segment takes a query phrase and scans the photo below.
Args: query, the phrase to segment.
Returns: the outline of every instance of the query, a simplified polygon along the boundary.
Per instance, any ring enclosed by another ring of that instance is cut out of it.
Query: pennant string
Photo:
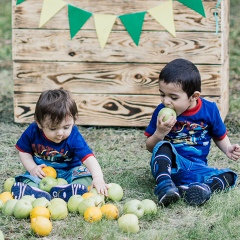
[[[116,18],[119,18],[130,35],[137,46],[139,43],[140,37],[144,20],[144,16],[147,11],[158,23],[159,23],[171,34],[176,37],[173,14],[172,3],[173,0],[170,0],[150,9],[146,11],[133,13],[129,14],[125,14],[117,16],[116,15],[100,14],[94,14],[83,9],[68,4],[63,0],[43,0],[43,5],[41,13],[39,27],[41,27],[47,23],[53,16],[65,6],[68,6],[68,14],[70,29],[71,40],[93,14],[94,17],[95,25],[100,43],[102,49],[106,43],[108,37],[110,33],[112,27]],[[200,14],[205,17],[204,7],[201,0],[178,0],[178,1],[194,10]],[[218,14],[217,10],[222,0],[218,0],[215,9],[214,15],[216,22],[216,35],[219,30],[219,26]],[[20,4],[27,0],[16,0],[16,5]],[[98,21],[100,21],[103,26],[99,25]],[[77,17],[79,19],[74,19]]]
[[[220,5],[222,0],[218,0],[217,4],[216,5],[214,15],[216,23],[216,29],[215,34],[218,34],[219,30],[219,20],[218,13],[218,9]]]

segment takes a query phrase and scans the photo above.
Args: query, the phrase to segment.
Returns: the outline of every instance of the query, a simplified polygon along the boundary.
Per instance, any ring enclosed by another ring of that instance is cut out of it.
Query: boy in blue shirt
[[[98,192],[107,195],[107,185],[104,180],[101,168],[93,153],[80,133],[75,123],[78,116],[78,112],[76,104],[68,92],[62,89],[45,91],[41,94],[37,103],[34,116],[35,120],[24,132],[16,144],[16,147],[19,151],[20,160],[27,171],[26,173],[16,177],[16,182],[12,188],[12,192],[15,198],[19,199],[24,195],[34,195],[36,198],[41,197],[45,197],[50,200],[52,198],[59,197],[67,201],[72,195],[77,194],[81,195],[87,191],[87,186],[92,186],[96,188]],[[41,179],[45,177],[45,173],[41,169],[46,166],[52,166],[57,172],[57,177],[66,179],[69,184],[67,185],[53,187],[48,193],[38,188]]]
[[[191,205],[198,206],[204,203],[209,199],[211,194],[225,189],[234,186],[238,175],[229,169],[220,169],[208,166],[207,159],[210,149],[211,138],[222,152],[224,152],[229,159],[236,160],[240,158],[240,146],[237,144],[232,145],[228,137],[226,128],[221,118],[216,104],[208,101],[200,97],[201,89],[201,78],[197,67],[189,61],[182,59],[176,59],[167,64],[162,70],[159,76],[159,89],[161,102],[155,110],[153,114],[150,122],[144,134],[147,136],[146,145],[148,151],[152,152],[151,165],[152,174],[156,181],[156,187],[154,192],[158,197],[159,204],[165,206],[177,201],[182,197],[185,201]],[[159,111],[165,107],[171,108],[176,112],[177,118],[172,116],[164,122],[163,119],[165,115],[158,116]]]

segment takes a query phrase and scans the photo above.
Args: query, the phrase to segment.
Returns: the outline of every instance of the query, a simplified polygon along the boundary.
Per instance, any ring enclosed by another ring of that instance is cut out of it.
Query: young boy
[[[198,70],[194,64],[189,61],[182,59],[176,59],[167,64],[162,70],[159,77],[159,90],[162,103],[155,109],[150,122],[144,134],[148,137],[146,141],[147,150],[153,153],[150,162],[152,174],[156,180],[156,187],[154,192],[158,197],[159,204],[165,206],[177,201],[182,197],[185,201],[191,205],[198,206],[206,202],[212,193],[234,186],[238,175],[229,169],[221,169],[209,167],[207,163],[207,157],[209,153],[211,140],[212,139],[220,150],[224,152],[229,159],[236,160],[240,158],[240,146],[237,144],[232,145],[228,137],[226,128],[221,118],[216,104],[208,101],[200,97],[201,89],[201,78]],[[165,107],[171,108],[176,112],[177,118],[172,116],[164,122],[163,119],[165,115],[158,116],[159,111]]]
[[[59,197],[67,201],[72,195],[77,194],[81,195],[87,191],[87,186],[91,185],[96,188],[98,192],[107,195],[107,185],[104,180],[101,168],[93,153],[78,130],[77,126],[74,125],[78,115],[77,107],[75,102],[71,97],[68,91],[62,89],[45,91],[41,94],[37,103],[34,116],[35,120],[24,132],[16,144],[16,147],[19,151],[20,160],[27,171],[26,173],[16,177],[16,183],[13,185],[12,190],[14,197],[18,199],[25,195],[34,195],[36,198],[41,197],[45,197],[50,200],[52,198]],[[46,166],[52,166],[57,172],[57,177],[66,179],[69,184],[61,186],[56,186],[51,189],[50,194],[38,188],[41,179],[45,177],[45,173],[41,169]]]

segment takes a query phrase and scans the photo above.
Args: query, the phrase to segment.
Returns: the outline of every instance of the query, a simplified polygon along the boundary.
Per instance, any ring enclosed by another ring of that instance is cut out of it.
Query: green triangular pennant
[[[17,0],[16,5],[20,4],[26,0]]]
[[[125,27],[131,37],[137,46],[138,46],[142,29],[143,24],[144,20],[144,18],[146,11],[142,12],[127,14],[119,16],[120,19],[122,23]]]
[[[89,12],[73,6],[72,5],[68,5],[68,14],[70,30],[71,40],[82,27],[86,22],[92,15],[93,14]]]
[[[180,2],[190,8],[202,15],[204,17],[206,17],[204,8],[202,2],[202,0],[177,0]]]

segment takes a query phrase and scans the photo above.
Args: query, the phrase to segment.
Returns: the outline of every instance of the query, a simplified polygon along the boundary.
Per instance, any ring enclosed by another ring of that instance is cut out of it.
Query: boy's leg
[[[163,206],[167,206],[172,203],[178,201],[180,197],[178,190],[175,185],[171,178],[171,174],[172,162],[173,158],[175,157],[172,151],[171,145],[167,143],[163,143],[161,146],[157,145],[154,149],[154,150],[151,162],[151,167],[152,173],[154,177],[156,180],[157,185],[154,192],[158,197],[159,204],[162,204]]]
[[[207,180],[205,183],[206,184],[210,187],[212,193],[213,192],[217,192],[222,191],[234,185],[234,174],[230,172],[226,172],[218,175],[216,175]]]
[[[234,175],[234,173],[230,172],[225,172],[218,175],[213,176],[203,183],[197,182],[192,183],[187,186],[179,186],[179,190],[181,197],[183,197],[185,201],[191,205],[196,206],[202,205],[203,204],[208,200],[209,200],[212,193],[214,192],[218,192],[226,189],[234,185],[235,180]]]
[[[71,182],[74,184],[81,184],[86,186],[87,187],[92,185],[92,177],[88,176],[87,177],[83,177],[75,179]]]
[[[87,186],[84,184],[87,184],[91,181],[84,179],[87,181],[82,180],[82,183],[79,179],[77,182],[77,179],[84,178],[88,178],[92,179],[91,174],[87,168],[85,166],[81,165],[82,166],[76,167],[68,171],[59,171],[58,169],[58,176],[63,178],[67,180],[70,184],[58,186],[53,187],[50,191],[50,195],[54,198],[61,198],[67,202],[72,195],[81,195],[87,192]]]

